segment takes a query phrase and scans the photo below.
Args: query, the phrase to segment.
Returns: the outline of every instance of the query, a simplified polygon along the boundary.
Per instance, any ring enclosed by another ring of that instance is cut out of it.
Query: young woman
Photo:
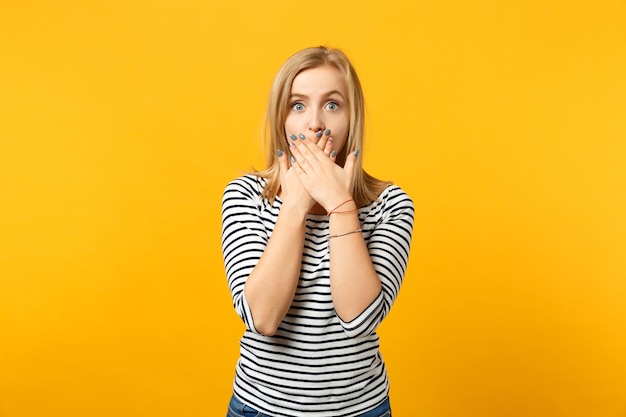
[[[414,215],[413,201],[399,187],[372,177],[362,169],[360,151],[363,139],[364,100],[359,80],[347,57],[339,50],[320,47],[305,49],[291,56],[277,73],[271,92],[267,120],[269,132],[269,153],[265,170],[240,177],[227,185],[222,200],[222,246],[227,278],[236,311],[245,324],[228,416],[359,417],[391,416],[388,375],[379,350],[379,340],[376,329],[388,313],[398,293],[407,267]]]

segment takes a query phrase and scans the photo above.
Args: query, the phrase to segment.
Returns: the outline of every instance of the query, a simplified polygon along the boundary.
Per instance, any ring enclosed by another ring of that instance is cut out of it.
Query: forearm
[[[331,291],[335,310],[342,320],[348,322],[354,319],[365,310],[378,295],[382,288],[380,280],[372,264],[362,232],[352,233],[340,236],[332,237],[336,235],[357,230],[361,228],[356,212],[335,214],[330,215],[330,230],[329,234]]]
[[[255,327],[261,333],[267,335],[273,335],[290,307],[297,287],[300,273],[305,226],[305,216],[296,209],[284,205],[280,212],[275,226],[264,253],[248,278],[244,287],[245,295],[251,310]]]

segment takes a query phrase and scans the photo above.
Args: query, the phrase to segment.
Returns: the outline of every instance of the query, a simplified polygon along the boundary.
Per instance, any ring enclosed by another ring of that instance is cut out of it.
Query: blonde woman
[[[407,267],[414,217],[413,201],[399,186],[371,177],[362,167],[364,103],[362,89],[356,73],[345,54],[336,49],[317,47],[299,51],[288,59],[277,73],[270,95],[267,122],[269,141],[266,170],[237,178],[226,186],[222,203],[222,244],[226,273],[235,309],[247,328],[240,342],[240,357],[237,363],[233,391],[227,416],[362,417],[391,416],[388,375],[379,350],[378,326],[389,312],[399,290]]]

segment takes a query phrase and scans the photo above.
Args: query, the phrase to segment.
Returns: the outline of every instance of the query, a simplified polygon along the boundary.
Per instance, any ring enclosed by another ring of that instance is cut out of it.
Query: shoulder
[[[393,184],[386,187],[379,195],[377,201],[371,204],[380,205],[384,210],[397,209],[414,209],[414,203],[410,196],[399,186]]]
[[[408,218],[412,220],[414,217],[414,205],[410,196],[400,187],[392,184],[384,188],[379,194],[376,200],[360,209],[360,213],[364,216],[362,219],[363,221],[376,223],[389,221],[395,219],[404,219]]]
[[[231,181],[227,184],[224,190],[224,195],[235,193],[243,195],[252,198],[259,198],[264,187],[267,182],[265,178],[252,174],[246,174]]]

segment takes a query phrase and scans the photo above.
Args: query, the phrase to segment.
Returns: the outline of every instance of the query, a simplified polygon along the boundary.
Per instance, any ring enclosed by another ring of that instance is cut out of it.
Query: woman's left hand
[[[346,158],[344,168],[335,163],[336,156],[335,152],[328,155],[313,141],[301,135],[299,139],[291,143],[291,151],[296,161],[293,166],[300,180],[313,199],[328,211],[347,199],[351,197],[351,189],[354,179],[354,168],[358,152],[352,152]]]

